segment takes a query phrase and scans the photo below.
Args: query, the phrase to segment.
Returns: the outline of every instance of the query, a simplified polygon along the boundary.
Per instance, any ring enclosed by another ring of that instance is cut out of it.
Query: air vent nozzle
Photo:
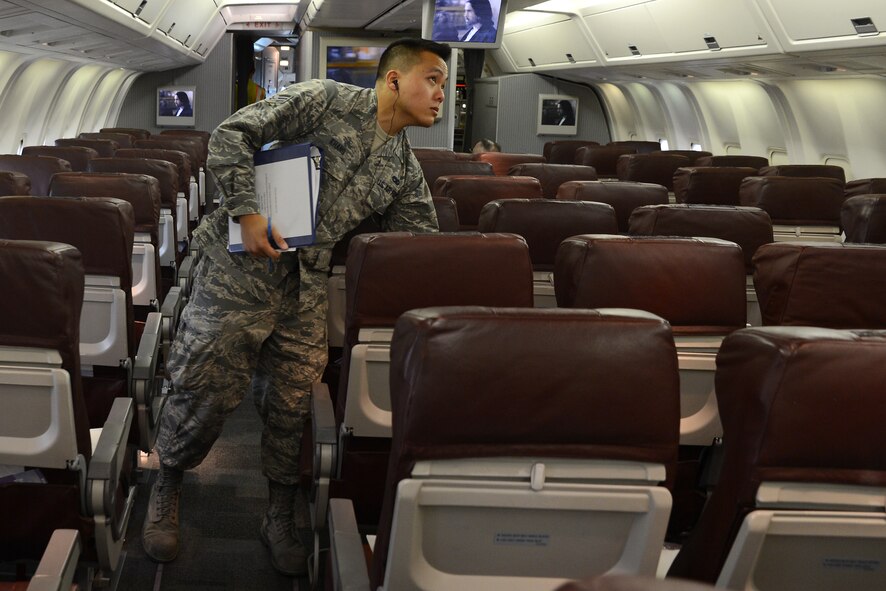
[[[628,45],[628,49],[630,50],[631,54],[637,56],[641,55],[641,53],[637,47],[636,45]]]
[[[704,36],[703,39],[709,50],[716,51],[722,49],[714,36]]]
[[[571,53],[567,53],[566,56],[567,60],[571,63],[575,65],[576,61]]]
[[[532,58],[528,58],[528,63],[529,61],[530,66],[535,67],[536,65],[533,59]]]

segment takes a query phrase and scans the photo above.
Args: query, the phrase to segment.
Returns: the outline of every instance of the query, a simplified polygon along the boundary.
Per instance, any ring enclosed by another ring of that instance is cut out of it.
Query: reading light
[[[280,47],[280,51],[283,52],[289,52],[291,48],[290,46],[286,45]]]
[[[279,65],[281,67],[288,67],[289,65],[289,60],[285,59],[281,59],[283,60],[280,60]]]

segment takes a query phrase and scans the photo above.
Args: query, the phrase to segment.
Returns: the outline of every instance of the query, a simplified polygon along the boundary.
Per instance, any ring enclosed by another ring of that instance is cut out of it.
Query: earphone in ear
[[[397,79],[394,79],[393,82],[394,87],[398,92],[399,90],[399,83]]]

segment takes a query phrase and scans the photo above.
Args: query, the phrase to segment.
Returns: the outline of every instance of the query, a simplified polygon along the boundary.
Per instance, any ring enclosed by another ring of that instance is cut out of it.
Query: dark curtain
[[[465,96],[467,107],[463,139],[462,151],[467,151],[473,146],[474,140],[472,133],[474,82],[481,77],[485,58],[485,50],[481,49],[463,49],[463,58],[465,77]]]

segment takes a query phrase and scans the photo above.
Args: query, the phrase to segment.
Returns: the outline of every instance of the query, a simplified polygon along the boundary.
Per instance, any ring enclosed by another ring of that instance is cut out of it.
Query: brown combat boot
[[[261,540],[268,547],[272,565],[280,573],[291,576],[303,576],[307,574],[307,555],[305,549],[295,533],[293,517],[295,497],[298,485],[285,485],[269,480],[270,504],[261,526]]]
[[[162,468],[160,476],[152,488],[143,530],[143,546],[146,553],[149,557],[158,562],[170,562],[177,557],[179,550],[179,505],[181,489],[181,471]]]

